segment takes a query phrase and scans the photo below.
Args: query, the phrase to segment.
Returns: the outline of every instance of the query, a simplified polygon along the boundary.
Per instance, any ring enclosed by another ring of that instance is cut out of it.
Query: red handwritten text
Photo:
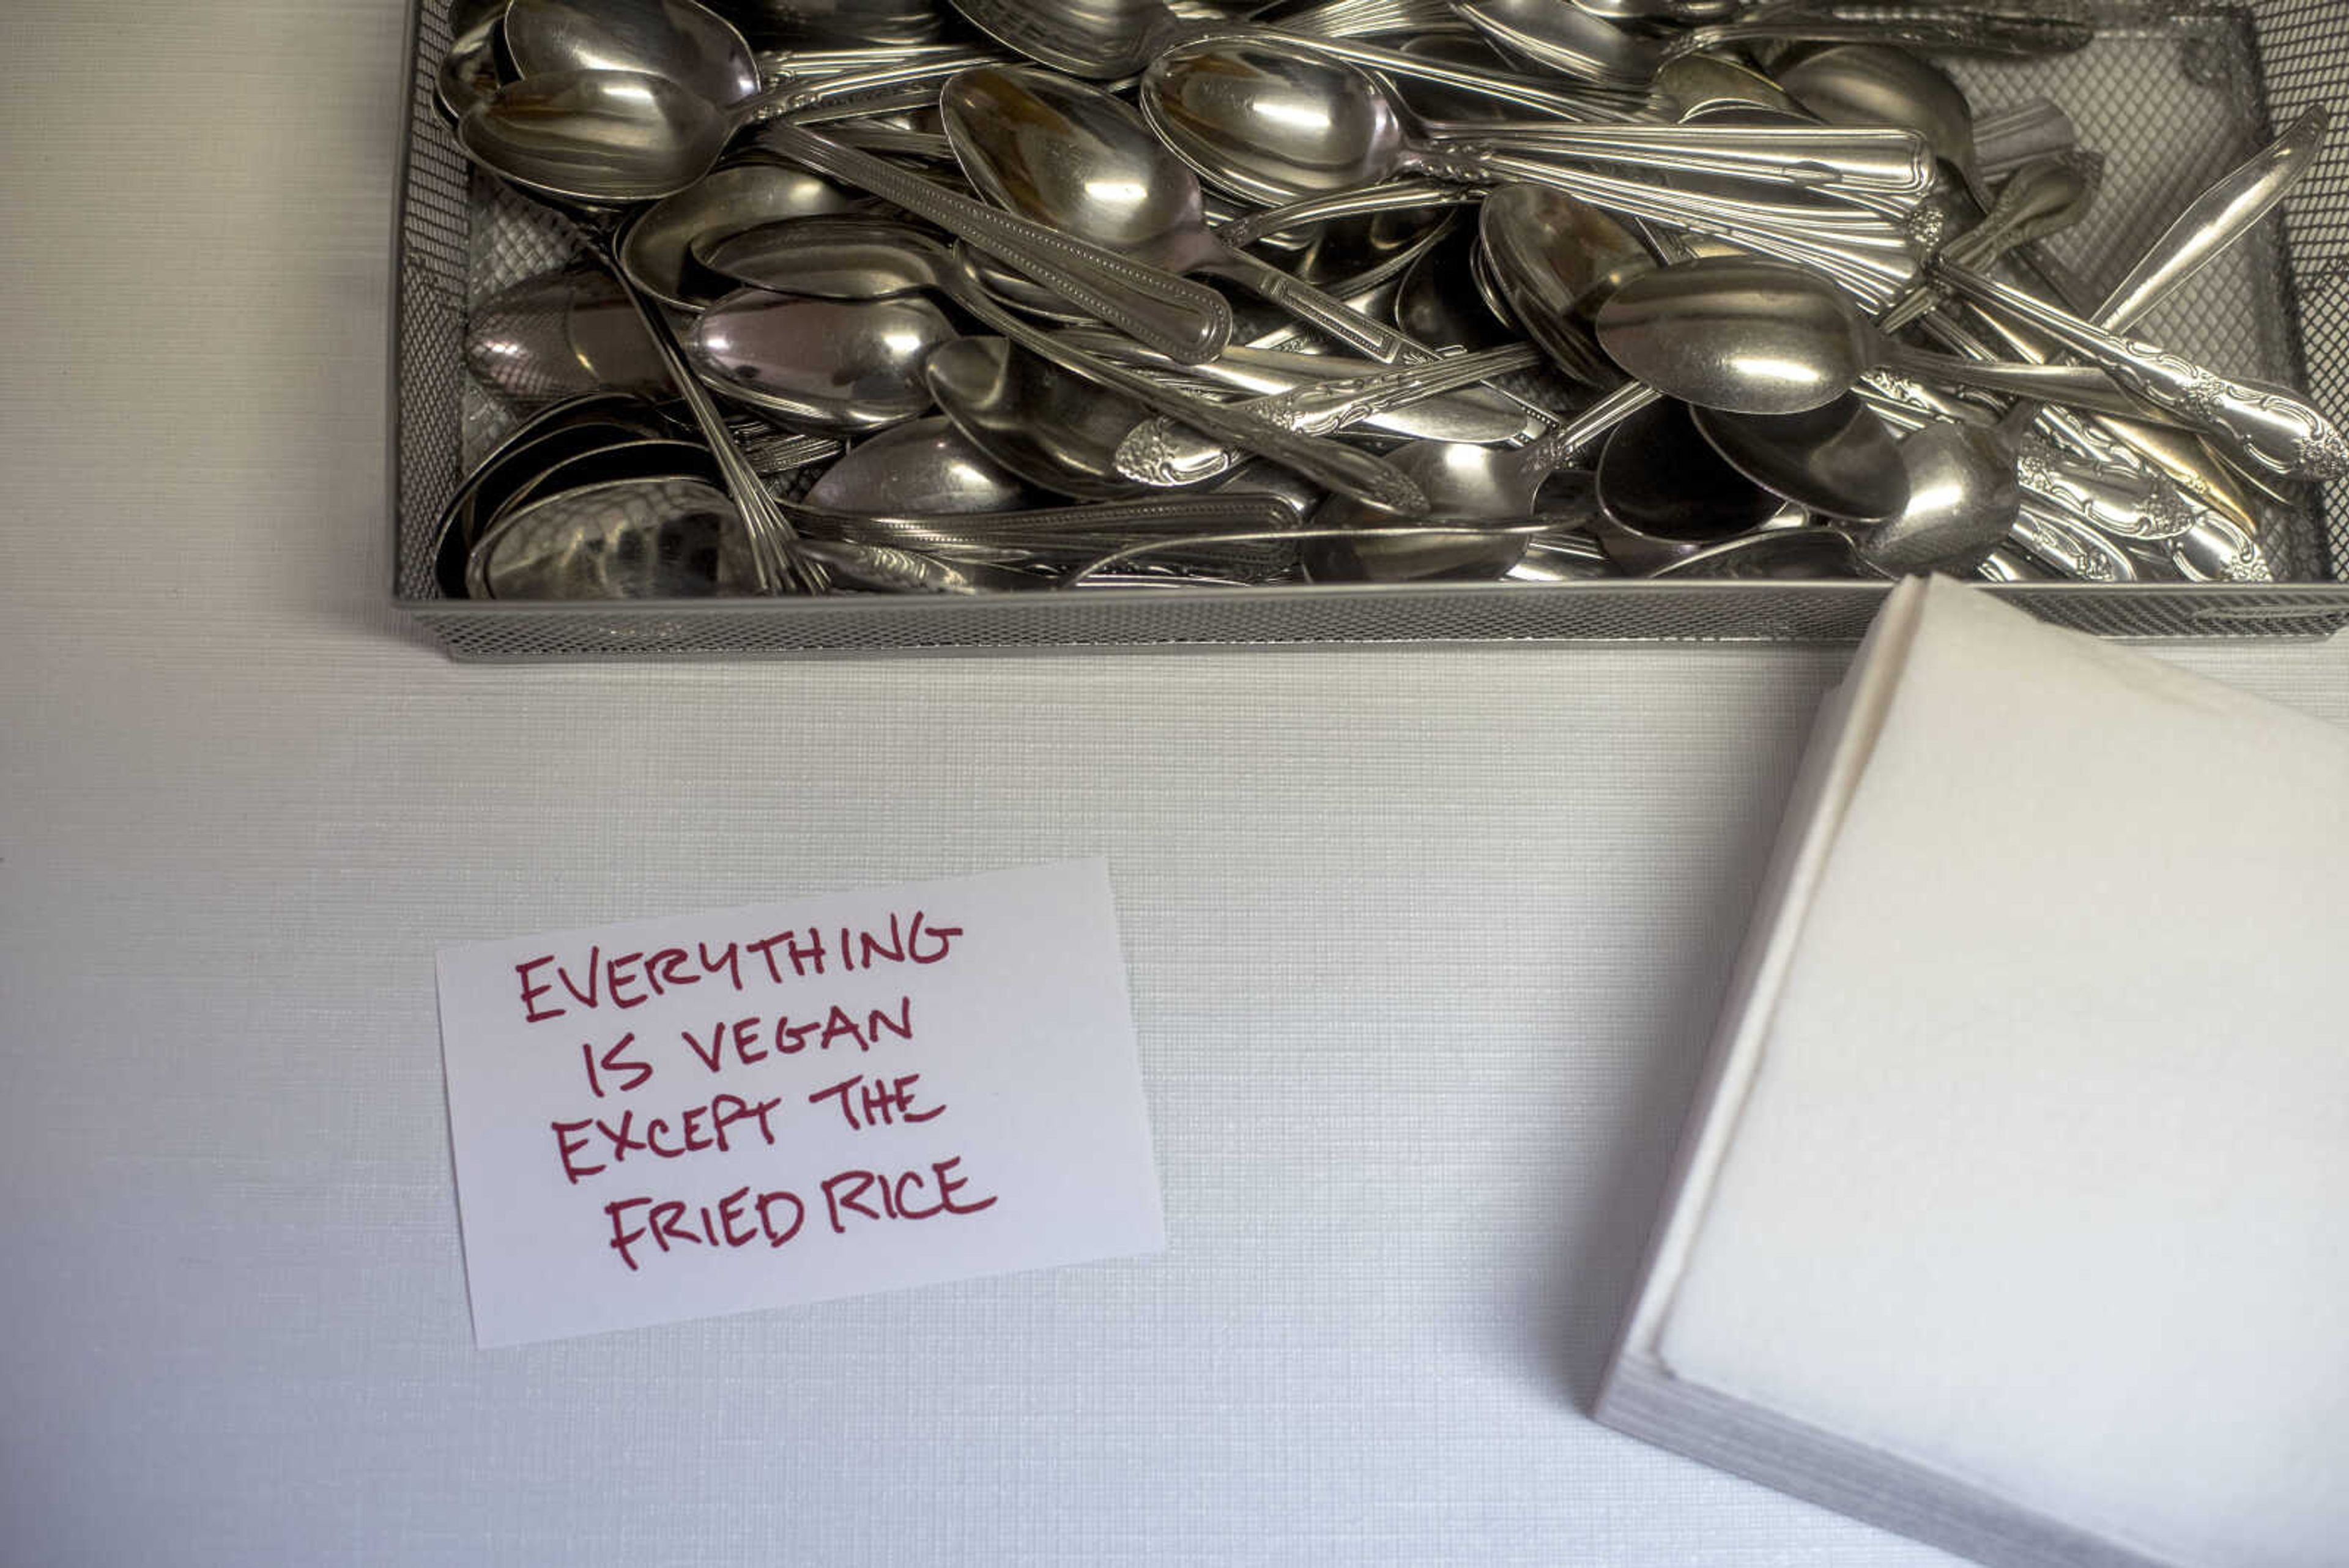
[[[705,1105],[693,1106],[674,1120],[662,1116],[637,1117],[634,1110],[624,1111],[616,1124],[598,1117],[550,1123],[566,1178],[572,1185],[625,1161],[632,1154],[643,1153],[666,1161],[712,1149],[720,1154],[730,1151],[737,1124],[750,1122],[768,1147],[778,1141],[769,1117],[781,1103],[781,1096],[753,1102],[721,1092]],[[584,1163],[580,1158],[595,1153],[606,1157],[598,1163]]]
[[[785,930],[746,940],[607,955],[595,944],[581,962],[564,962],[555,954],[544,954],[514,965],[524,1021],[533,1023],[607,1006],[625,1011],[684,987],[716,980],[739,992],[756,983],[761,971],[771,984],[831,972],[854,972],[890,964],[930,965],[947,959],[964,928],[930,924],[926,911],[916,909],[908,917],[892,911],[885,930],[847,927]]]

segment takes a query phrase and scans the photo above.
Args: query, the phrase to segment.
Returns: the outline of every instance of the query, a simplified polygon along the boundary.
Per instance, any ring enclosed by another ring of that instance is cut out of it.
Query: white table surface
[[[459,668],[421,641],[383,601],[384,327],[402,20],[400,0],[16,0],[0,18],[5,573],[0,597],[0,1563],[1507,1563],[1605,1565],[1929,1564],[1940,1556],[1616,1436],[1582,1414],[1651,1222],[1671,1145],[1812,708],[1847,655],[1822,649],[1346,649],[609,668]],[[471,1345],[436,1035],[434,944],[1094,853],[1113,866],[1173,1243],[1164,1255],[486,1355]],[[2349,723],[2349,641],[2177,650],[2192,668]]]

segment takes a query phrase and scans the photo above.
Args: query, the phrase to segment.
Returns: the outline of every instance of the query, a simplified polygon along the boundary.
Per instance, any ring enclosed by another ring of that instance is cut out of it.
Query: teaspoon
[[[1140,112],[1105,92],[1034,67],[984,67],[961,73],[947,81],[939,97],[945,130],[972,183],[999,204],[1038,223],[1074,234],[1172,273],[1212,275],[1238,284],[1308,323],[1385,363],[1414,355],[1407,339],[1340,301],[1219,238],[1207,228],[1197,178],[1154,136]]]
[[[1930,380],[2076,405],[2131,406],[2105,377],[2077,368],[1980,362],[1914,349],[1879,332],[1843,292],[1814,272],[1776,262],[1733,255],[1684,261],[1641,275],[1624,284],[1599,311],[1595,328],[1601,346],[1625,370],[1665,394],[1702,406],[1754,414],[1795,413],[1832,401],[1870,370],[1886,369]]]
[[[707,264],[752,284],[870,298],[917,289],[940,293],[994,330],[1081,379],[1118,391],[1152,412],[1170,417],[1221,443],[1277,461],[1328,488],[1415,513],[1421,500],[1408,481],[1390,465],[1366,452],[1292,431],[1246,411],[1186,396],[1040,328],[1007,309],[986,291],[968,256],[950,254],[940,243],[908,225],[883,220],[817,218],[763,226],[724,242],[708,254]]]

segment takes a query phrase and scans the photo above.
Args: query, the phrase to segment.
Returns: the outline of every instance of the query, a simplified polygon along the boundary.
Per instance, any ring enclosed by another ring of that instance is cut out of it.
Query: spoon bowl
[[[947,343],[930,355],[924,367],[926,383],[940,411],[990,461],[1038,487],[1079,500],[1122,500],[1144,492],[1117,470],[1118,446],[1132,430],[1149,417],[1148,410],[1067,373],[999,337],[971,337]]]
[[[714,165],[735,128],[731,117],[689,88],[655,75],[595,69],[564,71],[511,82],[465,112],[456,133],[467,154],[530,192],[558,202],[612,206],[657,200],[693,185]]]
[[[1817,408],[1783,415],[1740,414],[1703,408],[1691,410],[1693,427],[1732,467],[1767,491],[1813,513],[1859,524],[1889,523],[1911,504],[1910,474],[1902,462],[1899,444],[1885,423],[1857,396],[1848,393]]]
[[[922,367],[933,350],[958,335],[938,307],[919,297],[850,302],[807,298],[750,287],[726,296],[703,312],[688,344],[695,362],[714,390],[797,426],[831,433],[863,432],[916,418],[933,403]]]
[[[941,515],[998,512],[1031,506],[1037,501],[1029,487],[989,458],[945,417],[934,415],[891,427],[865,439],[831,466],[802,498],[807,506],[849,514]]]
[[[698,309],[713,296],[694,275],[691,252],[695,244],[710,244],[759,224],[796,217],[840,213],[853,205],[850,196],[828,182],[769,159],[754,158],[719,167],[685,190],[654,203],[631,220],[621,234],[617,249],[618,261],[631,281],[646,293],[678,309]]]
[[[602,69],[638,72],[669,80],[718,106],[730,106],[753,97],[761,88],[760,71],[748,42],[731,24],[695,0],[511,0],[502,22],[505,45],[521,75],[526,78],[575,70]]]
[[[1565,375],[1591,385],[1611,385],[1620,375],[1600,350],[1589,327],[1598,308],[1629,280],[1652,269],[1654,262],[1640,241],[1613,218],[1565,192],[1523,183],[1496,189],[1481,206],[1478,232],[1492,279],[1518,323]]]

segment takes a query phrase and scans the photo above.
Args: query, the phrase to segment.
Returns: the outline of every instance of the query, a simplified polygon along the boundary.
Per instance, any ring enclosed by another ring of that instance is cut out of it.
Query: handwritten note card
[[[444,949],[438,961],[444,1056],[475,1337],[484,1348],[1163,1249],[1163,1218],[1107,868],[1095,861]]]

